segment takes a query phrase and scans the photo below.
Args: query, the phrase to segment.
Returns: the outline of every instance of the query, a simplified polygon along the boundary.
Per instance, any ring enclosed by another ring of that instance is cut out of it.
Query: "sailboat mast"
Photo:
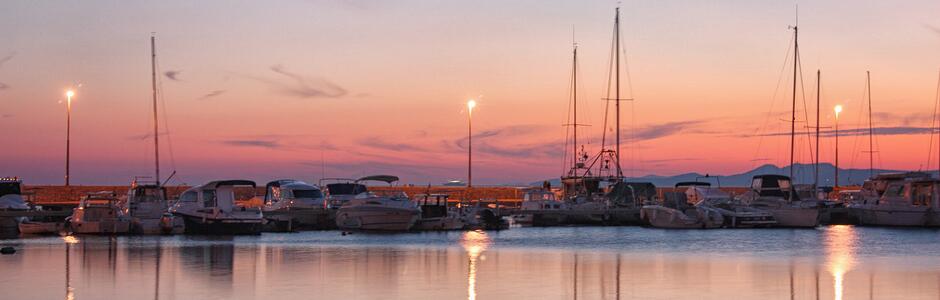
[[[160,183],[159,152],[158,124],[157,99],[156,76],[156,68],[155,61],[156,57],[155,50],[155,37],[152,33],[151,40],[151,56],[152,78],[152,89],[153,111],[154,133],[153,131],[155,159],[155,180],[159,186]]]
[[[615,25],[615,66],[616,70],[615,81],[615,92],[616,126],[616,160],[617,176],[619,180],[623,175],[621,167],[621,149],[620,142],[621,138],[620,127],[620,100],[621,102],[620,93],[620,63],[619,65],[620,57],[620,28],[619,7],[616,8]]]
[[[794,163],[795,141],[795,125],[796,119],[795,115],[796,105],[796,95],[798,60],[798,26],[793,26],[794,34],[794,47],[793,70],[792,102],[791,114],[790,157],[790,177],[793,181],[794,171]]]
[[[572,72],[573,80],[572,85],[573,115],[573,149],[572,153],[573,157],[572,163],[574,164],[575,168],[577,168],[578,159],[578,155],[577,130],[579,124],[577,118],[578,114],[577,107],[577,44],[574,44],[573,49],[573,59]]]
[[[814,188],[818,190],[819,178],[819,156],[820,128],[820,99],[821,75],[821,71],[817,69],[817,92],[816,99],[817,97],[816,118],[816,127],[815,125],[816,133],[815,150],[816,154],[815,163]]]
[[[873,177],[873,158],[874,154],[873,147],[873,128],[872,111],[871,94],[870,71],[866,71],[867,83],[868,100],[869,116],[869,143],[870,165],[870,177]]]

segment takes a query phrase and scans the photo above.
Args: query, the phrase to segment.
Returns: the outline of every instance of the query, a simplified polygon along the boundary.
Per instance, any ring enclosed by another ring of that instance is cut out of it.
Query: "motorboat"
[[[346,200],[339,208],[336,213],[336,224],[341,230],[387,231],[407,231],[416,223],[422,213],[418,206],[403,193],[393,193],[379,194],[365,190],[350,200]],[[364,182],[373,181],[384,182],[391,185],[399,180],[397,176],[385,175],[375,175],[359,178],[353,183],[365,187]]]
[[[938,180],[927,177],[908,177],[899,180],[895,179],[887,182],[879,198],[874,201],[867,200],[863,203],[856,203],[851,206],[853,213],[858,219],[859,225],[874,226],[890,226],[913,227],[927,226],[932,216],[937,203],[936,197]],[[879,182],[871,186],[881,186]]]
[[[807,200],[801,200],[792,185],[790,177],[782,175],[757,175],[752,178],[751,189],[742,195],[739,200],[751,207],[771,213],[776,221],[778,227],[788,227],[811,228],[818,226],[821,212],[819,201]]]
[[[529,188],[524,194],[520,209],[510,216],[512,223],[524,226],[554,226],[563,225],[566,221],[570,209],[567,203],[556,198],[555,193],[550,190],[543,188]]]
[[[72,215],[65,220],[68,225],[68,229],[73,233],[80,234],[124,234],[129,233],[131,222],[122,209],[119,204],[119,199],[115,193],[107,191],[99,192],[89,193],[82,197],[78,207],[74,209]]]
[[[460,230],[465,227],[464,216],[462,216],[459,209],[448,205],[448,201],[449,195],[445,194],[429,194],[417,195],[414,200],[419,205],[421,212],[421,216],[415,224],[413,229],[418,230]]]
[[[675,190],[676,191],[664,193],[665,198],[661,204],[644,205],[641,209],[641,217],[648,222],[653,227],[659,228],[682,229],[696,229],[719,228],[724,225],[724,217],[719,211],[701,202],[690,202],[684,190],[690,187],[687,183],[678,183]]]
[[[166,188],[161,185],[157,182],[144,182],[136,179],[132,182],[125,199],[122,203],[124,213],[131,219],[131,233],[140,234],[167,234],[182,233],[184,224],[182,220],[174,217],[169,211],[169,207],[170,203],[167,196]]]
[[[22,183],[20,179],[16,177],[0,177],[0,212],[8,212],[25,211],[29,209],[22,195],[21,187]],[[10,216],[0,216],[0,238],[5,237],[15,237],[18,233],[18,225],[23,218]]]
[[[250,208],[236,205],[236,188],[250,188],[250,196],[254,196],[255,182],[248,180],[222,180],[212,181],[189,189],[183,192],[175,203],[171,206],[170,210],[175,216],[183,219],[185,224],[185,233],[192,234],[225,235],[260,234],[265,221],[260,208]]]
[[[319,187],[302,181],[287,179],[270,181],[266,186],[262,209],[264,216],[277,231],[292,231],[298,229],[324,229],[328,227],[329,214],[324,194]]]
[[[728,193],[718,188],[712,187],[710,183],[704,182],[687,182],[685,183],[678,183],[676,187],[688,186],[684,192],[690,203],[697,203],[698,206],[709,207],[719,212],[724,218],[724,227],[731,228],[760,227],[766,227],[776,225],[776,221],[771,213],[748,206],[736,200]]]
[[[64,211],[59,211],[47,210],[42,206],[32,205],[29,210],[32,216],[25,217],[21,219],[18,227],[20,234],[29,235],[57,235],[66,231],[66,227],[65,219],[68,215],[63,215]]]
[[[325,178],[320,180],[319,185],[321,187],[325,187],[326,191],[326,207],[333,209],[338,209],[347,202],[355,198],[359,195],[367,192],[367,187],[354,179],[344,178]]]
[[[901,221],[900,218],[887,218],[887,215],[890,215],[889,210],[900,209],[905,206],[904,201],[897,193],[903,193],[904,185],[909,181],[914,181],[929,180],[930,174],[923,172],[901,172],[899,173],[886,173],[875,175],[864,182],[860,190],[853,194],[846,204],[850,215],[858,224],[863,225],[878,226],[882,223],[899,223],[889,221],[892,219],[897,219],[902,224],[906,223],[908,224],[918,222],[917,220],[913,220]],[[891,195],[886,199],[882,200],[889,191],[889,187],[891,187]],[[886,224],[880,226],[913,226],[911,225],[890,225]],[[916,211],[907,213],[917,215]]]

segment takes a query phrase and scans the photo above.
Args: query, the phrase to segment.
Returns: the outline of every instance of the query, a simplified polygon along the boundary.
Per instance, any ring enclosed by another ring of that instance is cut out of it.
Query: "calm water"
[[[940,230],[866,228],[835,226],[810,230],[663,230],[634,227],[517,228],[498,232],[470,232],[342,235],[334,231],[276,234],[248,237],[50,237],[0,240],[0,245],[17,247],[17,254],[0,256],[0,290],[4,299],[254,299],[587,299],[681,299],[940,299]]]

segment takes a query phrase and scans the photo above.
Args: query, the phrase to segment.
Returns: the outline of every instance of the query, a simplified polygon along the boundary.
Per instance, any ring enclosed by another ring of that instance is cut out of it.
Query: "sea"
[[[940,229],[873,228],[842,225],[804,229],[743,229],[671,230],[640,227],[524,227],[498,231],[421,232],[388,234],[311,231],[295,233],[266,233],[256,236],[47,236],[0,240],[0,247],[14,247],[16,254],[0,255],[0,299],[478,299],[940,299]]]

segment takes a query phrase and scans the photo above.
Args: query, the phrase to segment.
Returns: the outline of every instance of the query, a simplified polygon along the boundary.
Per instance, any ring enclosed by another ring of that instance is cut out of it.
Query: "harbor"
[[[0,11],[0,41],[0,222],[0,294],[9,299],[760,299],[940,299],[940,70],[940,2],[916,0],[904,4],[837,0],[805,2],[665,1],[414,2],[338,1],[114,3],[94,0],[80,3],[17,2]]]

